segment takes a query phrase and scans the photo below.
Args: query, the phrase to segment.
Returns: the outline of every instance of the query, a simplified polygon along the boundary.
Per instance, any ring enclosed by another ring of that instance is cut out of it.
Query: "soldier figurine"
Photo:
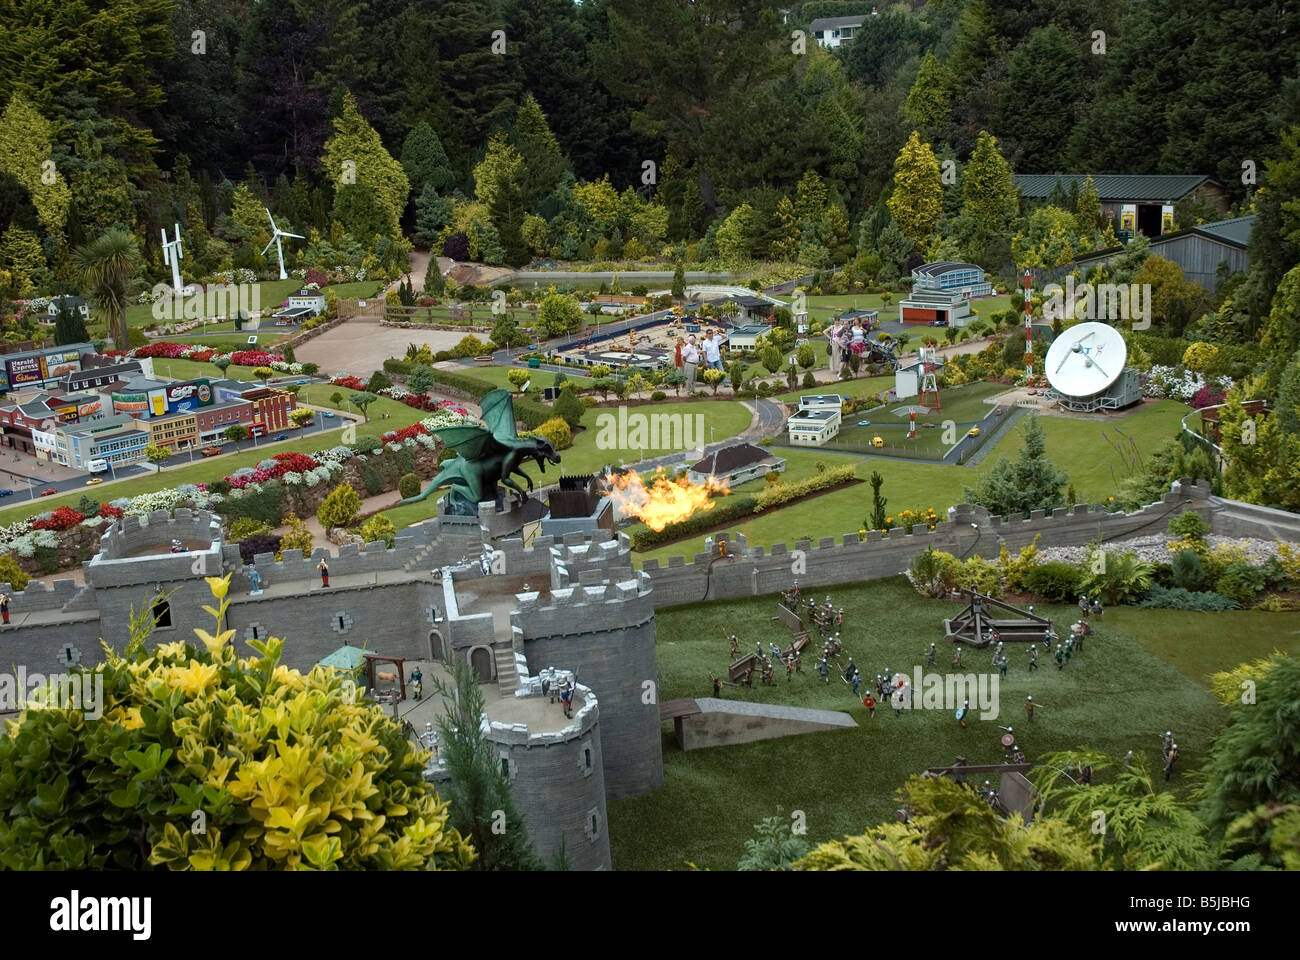
[[[1026,696],[1026,713],[1028,722],[1033,723],[1034,717],[1035,705],[1032,699],[1032,696]]]
[[[998,664],[999,671],[1002,678],[1006,678],[1009,663],[1008,658],[1004,655],[999,658]]]
[[[952,661],[952,665],[956,667],[962,667],[962,647],[960,643],[958,643],[955,648],[955,652]]]
[[[1032,671],[1037,669],[1038,651],[1037,645],[1031,643],[1030,647],[1030,651],[1029,669]]]
[[[821,676],[824,683],[829,683],[829,674],[830,670],[829,665],[824,655],[817,665],[817,670]]]
[[[1173,743],[1173,736],[1171,731],[1166,731],[1163,736],[1162,741],[1162,756],[1167,756],[1168,753]]]
[[[794,659],[795,670],[797,673],[801,673],[802,665],[802,656],[801,652],[795,652],[793,659]]]
[[[760,641],[756,641],[756,653],[760,659],[764,656],[764,652]]]
[[[856,673],[856,668],[852,657],[850,656],[843,674],[845,682],[850,682],[855,671]]]
[[[1174,765],[1179,756],[1179,750],[1177,744],[1171,744],[1165,756],[1164,772],[1166,781],[1170,779],[1173,771]]]
[[[853,693],[855,697],[858,695],[861,678],[860,672],[855,669],[853,673],[851,682]]]
[[[783,657],[779,646],[774,643],[770,643],[770,649],[773,661],[779,661]]]
[[[1133,751],[1129,749],[1122,761],[1125,769],[1130,769],[1133,758]]]
[[[959,724],[962,728],[966,728],[966,719],[969,709],[969,699],[965,699],[962,708],[957,713],[956,718]]]
[[[762,672],[762,682],[768,685],[774,684],[774,673],[772,661],[768,658],[764,657],[762,660],[763,667]]]
[[[1070,661],[1072,655],[1074,642],[1072,637],[1067,637],[1064,648],[1064,653],[1066,664]]]
[[[785,666],[787,671],[787,680],[788,682],[792,681],[794,666],[794,657],[793,654],[784,659]]]
[[[716,698],[720,698],[722,693],[722,681],[716,675],[710,674],[711,680],[712,681],[713,695]]]
[[[1057,643],[1054,658],[1058,666],[1058,670],[1062,670],[1065,662],[1065,659],[1062,644]]]
[[[937,652],[936,644],[932,641],[929,646],[927,654],[927,665],[935,665]]]
[[[869,694],[861,700],[864,706],[868,710],[870,718],[874,719],[876,700]]]
[[[739,644],[738,637],[734,634],[729,636],[730,654],[733,660],[738,658]]]
[[[1081,612],[1081,616],[1086,619],[1090,613],[1091,605],[1088,599],[1085,595],[1080,595],[1078,603]]]
[[[0,593],[0,614],[3,618],[3,624],[7,626],[10,622],[10,608],[11,598],[8,594]]]
[[[998,640],[992,656],[992,661],[994,665],[998,664],[1002,656],[1003,650],[1003,641]]]
[[[329,573],[328,566],[325,560],[323,558],[317,565],[317,569],[320,573],[322,583],[322,587],[329,587]]]
[[[1098,621],[1102,619],[1103,611],[1102,604],[1099,597],[1093,600],[1091,604],[1091,612],[1093,619]]]

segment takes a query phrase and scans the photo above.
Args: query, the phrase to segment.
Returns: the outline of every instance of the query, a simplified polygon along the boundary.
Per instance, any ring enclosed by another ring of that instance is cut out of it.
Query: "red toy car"
[[[47,496],[56,494],[60,491],[53,487],[43,489],[40,493],[41,496]]]

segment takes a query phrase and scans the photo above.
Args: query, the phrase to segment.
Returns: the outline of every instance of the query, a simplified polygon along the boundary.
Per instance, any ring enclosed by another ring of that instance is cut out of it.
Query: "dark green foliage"
[[[563,389],[554,403],[552,408],[555,415],[562,417],[572,430],[579,426],[586,409],[570,389]]]
[[[655,402],[663,401],[667,398],[667,394],[661,390],[657,390],[652,393],[650,399]]]
[[[75,509],[85,517],[90,518],[98,515],[100,506],[99,502],[85,494],[82,494]]]
[[[377,436],[371,435],[360,435],[348,445],[355,452],[360,453],[369,454],[374,450],[382,447],[382,442]]]
[[[238,542],[241,559],[245,564],[254,562],[255,558],[258,554],[279,552],[282,537],[272,534],[260,534],[247,537]]]
[[[1221,573],[1215,583],[1215,591],[1244,605],[1248,605],[1267,584],[1267,577],[1261,569],[1247,562],[1239,561],[1231,564]]]
[[[872,511],[867,528],[875,530],[884,530],[887,526],[887,516],[886,507],[888,500],[881,495],[884,479],[877,471],[873,471],[870,480],[872,491]]]
[[[367,392],[373,393],[377,393],[381,390],[390,388],[393,384],[383,371],[376,371],[371,374],[367,384]]]
[[[229,524],[240,517],[248,517],[273,528],[279,526],[283,517],[286,503],[285,490],[280,480],[271,480],[261,485],[261,490],[257,492],[246,490],[242,496],[236,499],[226,499],[220,505],[219,511]]]
[[[379,466],[375,462],[370,462],[365,465],[362,472],[362,477],[367,493],[372,496],[382,492],[384,484]]]
[[[1268,669],[1251,677],[1255,682],[1255,695],[1248,703],[1238,696],[1226,705],[1230,720],[1215,742],[1204,768],[1206,786],[1201,811],[1213,832],[1224,832],[1237,818],[1264,804],[1300,804],[1300,780],[1293,773],[1300,768],[1300,697],[1300,657],[1272,657]],[[1267,837],[1247,831],[1241,839],[1254,841],[1255,848],[1267,848]],[[1249,844],[1237,847],[1236,857],[1251,851]]]
[[[399,479],[398,490],[402,498],[405,499],[418,495],[422,487],[419,477],[413,473],[406,473]]]
[[[1000,459],[986,479],[976,488],[965,488],[964,493],[968,503],[985,507],[994,516],[1027,516],[1034,509],[1051,510],[1064,505],[1062,490],[1068,481],[1068,473],[1056,469],[1046,455],[1045,435],[1037,417],[1032,415],[1026,420],[1023,432],[1024,444],[1017,460]]]
[[[407,389],[415,393],[425,393],[434,386],[435,380],[431,368],[423,364],[415,364],[410,370],[407,376]]]
[[[1173,536],[1181,538],[1191,538],[1199,540],[1211,531],[1211,526],[1197,513],[1193,511],[1186,511],[1169,520],[1168,529]]]
[[[50,547],[36,546],[34,556],[40,568],[43,573],[51,573],[55,572],[59,569],[58,550],[56,547]]]
[[[1214,612],[1240,609],[1240,605],[1235,600],[1214,591],[1190,591],[1179,587],[1169,588],[1153,585],[1138,606],[1142,607],[1191,611]]]
[[[1199,591],[1207,586],[1208,575],[1200,555],[1195,549],[1185,548],[1177,552],[1172,559],[1170,566],[1170,578],[1176,587],[1189,591]],[[1185,515],[1196,516],[1194,513]]]
[[[1079,568],[1073,564],[1062,562],[1045,562],[1029,569],[1024,578],[1025,589],[1051,602],[1068,603],[1077,600],[1082,579],[1082,574]]]
[[[408,447],[404,447],[395,451],[385,449],[385,461],[390,462],[393,470],[399,476],[412,472],[414,465],[414,451]]]

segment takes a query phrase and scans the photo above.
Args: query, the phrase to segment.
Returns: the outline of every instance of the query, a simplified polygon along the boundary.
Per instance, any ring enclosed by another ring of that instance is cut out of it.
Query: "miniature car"
[[[51,487],[45,489],[40,492],[40,496],[47,496],[57,494],[58,492],[57,488]]]
[[[13,495],[14,491],[12,489],[4,488],[0,490],[0,498]]]
[[[884,440],[878,435],[872,437],[871,443],[873,447],[879,448],[884,446]]]
[[[944,327],[948,326],[948,322],[945,320],[935,320],[930,323],[931,326],[940,327]]]
[[[857,426],[863,426],[870,425],[870,420],[861,420],[857,422]]]
[[[968,431],[968,435],[972,437],[979,436],[980,432],[981,432],[979,427],[973,427]]]
[[[334,419],[335,415],[332,411],[324,411],[324,417],[328,419],[333,417]]]
[[[280,434],[275,437],[275,441],[283,441],[289,439],[286,434]]]
[[[103,482],[103,478],[99,477],[95,477],[86,481],[85,485],[95,485],[99,484]]]
[[[202,456],[207,457],[218,455],[222,452],[221,448],[216,446],[210,446],[204,448],[200,451]]]

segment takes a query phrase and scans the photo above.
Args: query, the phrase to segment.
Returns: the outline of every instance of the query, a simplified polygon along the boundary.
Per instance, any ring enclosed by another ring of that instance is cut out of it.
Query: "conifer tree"
[[[1017,461],[1001,458],[986,479],[976,488],[965,487],[964,496],[969,504],[985,507],[992,516],[1027,516],[1033,509],[1051,510],[1065,505],[1063,490],[1068,481],[1068,472],[1056,468],[1046,455],[1045,435],[1037,415],[1027,417],[1023,431],[1024,442]]]
[[[939,218],[942,208],[942,185],[938,161],[930,144],[922,143],[917,132],[913,132],[896,159],[894,169],[894,190],[888,202],[894,221],[915,247],[929,238]]]

